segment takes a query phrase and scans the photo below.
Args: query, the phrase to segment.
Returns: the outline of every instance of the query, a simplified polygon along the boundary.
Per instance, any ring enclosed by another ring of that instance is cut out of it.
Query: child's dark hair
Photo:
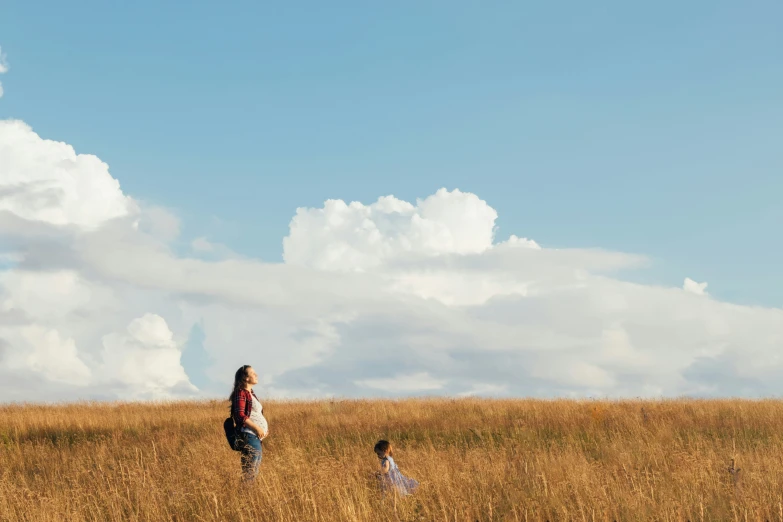
[[[381,452],[385,454],[392,455],[392,449],[391,444],[385,440],[381,440],[376,443],[374,450],[376,452]]]

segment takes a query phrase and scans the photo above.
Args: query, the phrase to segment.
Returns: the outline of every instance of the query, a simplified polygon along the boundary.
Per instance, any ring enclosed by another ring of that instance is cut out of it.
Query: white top
[[[389,486],[396,488],[399,493],[403,495],[407,495],[410,494],[418,488],[419,484],[415,479],[409,478],[402,474],[391,456],[387,456],[380,460],[382,467],[387,460],[389,464],[389,470],[387,474],[383,476],[382,488],[386,489]]]
[[[268,423],[262,413],[262,406],[260,402],[253,393],[252,395],[252,410],[249,419],[253,422],[261,429],[263,435],[259,438],[263,439],[268,431]],[[256,434],[251,428],[244,426],[241,431]]]

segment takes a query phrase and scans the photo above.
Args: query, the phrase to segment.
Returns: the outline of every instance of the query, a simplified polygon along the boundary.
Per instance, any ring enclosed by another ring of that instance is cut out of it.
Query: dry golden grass
[[[291,521],[616,520],[783,520],[783,403],[776,401],[696,401],[626,402],[508,400],[467,400],[264,402],[272,433],[265,443],[260,477],[255,485],[243,488],[239,479],[239,454],[228,449],[220,426],[227,413],[227,402],[200,402],[157,404],[78,404],[46,407],[33,405],[0,407],[0,521],[270,520]],[[372,475],[379,465],[371,447],[381,436],[394,442],[396,460],[404,474],[420,480],[421,488],[412,498],[381,500]],[[733,457],[740,473],[728,472]]]

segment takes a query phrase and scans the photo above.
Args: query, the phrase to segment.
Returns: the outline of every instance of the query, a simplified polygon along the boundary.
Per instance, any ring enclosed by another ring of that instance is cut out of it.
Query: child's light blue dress
[[[416,480],[406,477],[402,474],[391,456],[388,456],[381,460],[381,464],[383,467],[385,461],[389,461],[389,470],[388,474],[383,475],[381,481],[381,487],[384,492],[394,489],[401,495],[408,495],[414,492],[419,484]]]

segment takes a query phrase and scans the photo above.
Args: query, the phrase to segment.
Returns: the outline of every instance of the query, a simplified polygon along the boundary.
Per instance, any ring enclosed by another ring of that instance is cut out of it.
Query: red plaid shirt
[[[236,394],[233,401],[231,412],[236,428],[239,429],[243,428],[245,421],[249,418],[252,411],[252,397],[257,397],[253,390],[239,389]]]

